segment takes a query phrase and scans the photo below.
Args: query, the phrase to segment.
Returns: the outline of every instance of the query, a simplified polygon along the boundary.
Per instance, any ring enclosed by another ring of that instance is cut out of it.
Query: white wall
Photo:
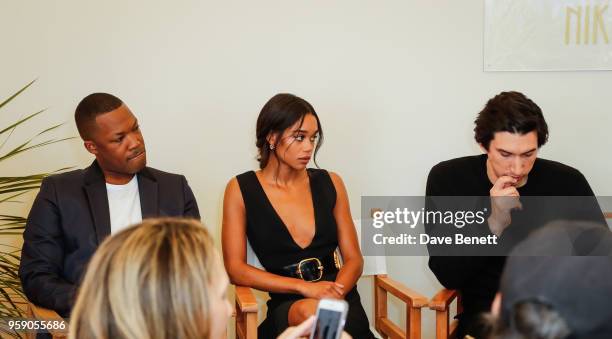
[[[320,114],[326,138],[319,159],[320,166],[342,174],[349,191],[354,215],[358,215],[361,195],[423,195],[427,172],[439,160],[480,152],[472,140],[473,120],[488,98],[503,90],[522,90],[543,108],[552,136],[540,155],[576,166],[586,175],[597,195],[612,195],[612,185],[608,179],[612,166],[611,143],[612,72],[576,72],[482,73],[483,1],[268,1],[104,1],[60,0],[56,1],[4,1],[0,6],[1,75],[0,96],[7,96],[31,79],[39,78],[35,86],[0,114],[0,122],[49,106],[48,113],[11,137],[14,141],[56,121],[68,121],[58,135],[77,135],[71,116],[79,99],[94,91],[106,91],[120,96],[140,119],[147,145],[150,166],[185,174],[196,195],[206,223],[218,237],[223,188],[233,175],[255,168],[254,125],[259,110],[268,98],[281,90],[295,93],[310,101]],[[65,165],[86,166],[92,159],[76,140],[15,160],[3,171],[14,173],[57,168]],[[426,258],[397,258],[389,259],[391,275],[430,297],[439,286],[426,266]],[[431,335],[431,318],[427,316],[426,337]]]

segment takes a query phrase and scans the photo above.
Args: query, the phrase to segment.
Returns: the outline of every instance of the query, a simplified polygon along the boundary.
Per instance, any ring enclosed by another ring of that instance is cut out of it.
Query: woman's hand
[[[320,299],[324,298],[339,299],[343,299],[345,294],[344,291],[344,285],[335,282],[325,281],[319,281],[317,282],[304,282],[300,288],[300,292],[303,296],[307,298]]]
[[[315,320],[315,316],[311,316],[299,325],[293,327],[289,327],[276,339],[295,339],[308,338],[312,330]],[[341,339],[352,339],[352,337],[347,333],[343,331],[341,335]]]
[[[292,327],[288,327],[277,339],[290,339],[307,338],[310,334],[315,320],[315,316],[311,316],[303,322],[297,326]]]

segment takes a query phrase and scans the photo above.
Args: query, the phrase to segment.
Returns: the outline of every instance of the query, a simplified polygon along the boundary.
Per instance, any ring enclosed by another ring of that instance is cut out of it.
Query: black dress
[[[281,219],[274,209],[254,171],[249,171],[237,176],[246,211],[247,235],[250,244],[264,268],[270,272],[280,272],[283,267],[297,263],[304,259],[313,257],[322,258],[332,255],[334,250],[338,247],[337,226],[333,211],[336,199],[336,193],[335,188],[327,171],[318,169],[307,169],[309,178],[315,217],[315,234],[311,243],[306,248],[301,248],[294,240]],[[269,293],[271,298],[267,303],[268,311],[266,318],[258,329],[258,336],[265,339],[275,338],[288,327],[288,315],[289,309],[294,302],[305,297],[295,294]],[[355,287],[346,295],[345,300],[350,304],[345,327],[345,331],[355,339],[368,338],[375,338],[370,330],[366,314],[361,304],[359,295]],[[338,272],[335,268],[326,269],[321,280],[334,281]]]

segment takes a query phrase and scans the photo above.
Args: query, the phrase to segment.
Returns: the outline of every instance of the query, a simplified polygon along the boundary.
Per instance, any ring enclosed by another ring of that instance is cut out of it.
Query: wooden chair
[[[458,322],[457,320],[450,321],[450,305],[456,300],[457,314],[462,312],[461,296],[456,290],[442,289],[429,301],[429,308],[436,312],[436,339],[456,338],[456,333]],[[612,212],[604,212],[605,219],[612,219]]]
[[[374,326],[378,335],[385,339],[392,338],[417,339],[421,338],[421,308],[427,306],[428,302],[427,298],[386,275],[386,261],[383,256],[364,257],[364,271],[362,276],[374,276]],[[252,289],[247,287],[236,286],[236,337],[240,339],[253,339],[257,338],[258,305]],[[388,318],[388,312],[387,307],[388,293],[394,296],[406,304],[406,328],[403,329]],[[261,265],[248,245],[247,250],[247,261],[250,265],[261,268]],[[355,223],[357,230],[360,230],[360,221],[356,219]]]
[[[236,317],[235,321],[236,323],[235,328],[236,338],[241,339],[253,339],[257,338],[258,316],[258,304],[254,294],[250,288],[242,286],[235,286],[235,309]]]
[[[28,305],[26,311],[26,317],[29,319],[49,321],[58,321],[65,322],[65,325],[68,326],[68,323],[61,317],[55,311],[38,306],[28,301]],[[65,329],[52,330],[54,329],[47,330],[51,335],[52,338],[57,339],[64,339],[68,337],[68,332],[67,327]],[[26,337],[28,339],[36,339],[36,332],[32,331],[31,332],[27,332]]]
[[[456,339],[457,332],[458,321],[453,319],[451,322],[450,315],[451,311],[450,306],[456,299],[456,313],[458,314],[462,312],[461,297],[457,290],[441,289],[429,302],[429,309],[436,311],[436,339]]]
[[[394,338],[417,339],[421,338],[421,308],[428,305],[425,297],[410,289],[401,283],[394,280],[385,275],[380,274],[374,276],[375,300],[375,329],[382,338]],[[388,293],[403,301],[406,305],[406,327],[405,332],[388,318],[387,309],[387,301]]]
[[[375,293],[375,328],[381,338],[394,338],[417,339],[421,338],[421,308],[427,305],[427,299],[423,296],[385,275],[374,275]],[[257,338],[257,333],[258,305],[252,289],[242,286],[236,286],[236,337],[240,339],[253,339]],[[388,317],[387,310],[388,293],[403,301],[406,305],[406,326],[405,330],[391,321]]]

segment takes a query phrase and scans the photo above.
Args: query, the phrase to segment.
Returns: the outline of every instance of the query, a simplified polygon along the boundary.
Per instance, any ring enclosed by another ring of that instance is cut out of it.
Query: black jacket
[[[104,174],[95,160],[89,168],[58,174],[45,178],[29,214],[25,230],[19,274],[26,295],[34,304],[57,311],[61,316],[68,316],[75,300],[75,293],[89,261],[98,246],[110,233],[110,224],[109,207]],[[152,217],[165,216],[200,218],[198,207],[193,194],[184,176],[164,172],[146,167],[137,174],[142,215],[143,219]]]

